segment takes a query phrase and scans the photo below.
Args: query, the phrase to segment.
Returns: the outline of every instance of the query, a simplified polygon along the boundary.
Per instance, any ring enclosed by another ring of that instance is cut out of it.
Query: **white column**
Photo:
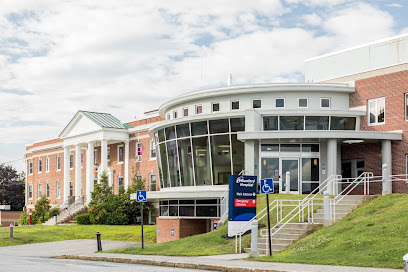
[[[75,196],[78,197],[82,196],[82,190],[81,171],[81,147],[78,143],[75,147],[76,147],[75,160]]]
[[[68,146],[64,146],[64,202],[68,201],[70,186],[70,167],[69,163],[70,157],[70,151]]]
[[[101,143],[101,171],[107,171],[108,167],[107,160],[107,140],[102,140]]]
[[[86,201],[87,205],[90,202],[91,198],[91,192],[93,191],[94,179],[94,146],[93,142],[88,142],[87,152],[86,169]]]
[[[125,147],[124,154],[125,158],[124,159],[124,179],[124,186],[125,190],[127,190],[129,186],[129,141],[125,141]]]
[[[384,180],[383,183],[383,195],[392,193],[392,182],[390,178],[389,179],[389,175],[392,175],[392,153],[391,140],[382,140],[382,165],[386,164],[387,168],[386,172],[387,177],[382,176]]]
[[[337,174],[337,140],[335,139],[328,139],[327,144],[327,177],[333,176]],[[327,189],[329,193],[329,194],[333,194],[333,185],[329,185]]]

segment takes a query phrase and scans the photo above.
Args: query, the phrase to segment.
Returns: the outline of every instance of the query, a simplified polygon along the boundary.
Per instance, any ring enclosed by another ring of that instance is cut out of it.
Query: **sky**
[[[144,112],[156,109],[163,103],[173,97],[187,92],[226,85],[228,76],[232,74],[233,84],[304,82],[304,60],[319,55],[408,32],[408,0],[349,1],[345,0],[182,0],[163,1],[157,0],[142,1],[128,0],[59,0],[0,0],[0,163],[12,164],[19,171],[23,170],[25,146],[34,142],[56,138],[78,110],[108,112],[124,122],[144,118]]]

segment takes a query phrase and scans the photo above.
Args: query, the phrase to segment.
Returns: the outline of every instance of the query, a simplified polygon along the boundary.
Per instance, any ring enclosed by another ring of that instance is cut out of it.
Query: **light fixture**
[[[220,148],[230,148],[230,145],[219,145]]]
[[[344,140],[343,143],[354,144],[358,143],[362,143],[365,141],[363,140],[353,139],[355,140],[351,139],[353,140]]]

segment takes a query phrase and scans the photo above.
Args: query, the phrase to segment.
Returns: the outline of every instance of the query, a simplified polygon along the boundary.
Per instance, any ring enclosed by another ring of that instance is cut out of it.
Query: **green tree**
[[[15,169],[11,166],[5,166],[4,164],[0,164],[0,204],[10,205],[12,210],[21,211],[24,206],[25,198],[24,194],[25,182],[25,173],[23,172],[19,175]]]
[[[35,219],[35,221],[38,221],[38,219],[41,219],[41,222],[45,222],[45,216],[51,208],[49,199],[44,195],[42,195],[40,199],[36,202],[34,211],[33,216]]]

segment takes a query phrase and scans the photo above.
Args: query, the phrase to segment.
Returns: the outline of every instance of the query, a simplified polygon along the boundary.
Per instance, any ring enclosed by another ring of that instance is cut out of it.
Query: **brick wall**
[[[174,218],[176,219],[168,218],[162,218],[160,217],[156,219],[157,237],[157,243],[161,243],[171,241],[190,236],[205,233],[207,232],[207,219],[186,219]],[[171,235],[171,230],[174,229],[174,236]]]
[[[15,222],[17,222],[22,212],[14,211],[0,211],[0,225],[7,227],[11,224],[15,225]]]

